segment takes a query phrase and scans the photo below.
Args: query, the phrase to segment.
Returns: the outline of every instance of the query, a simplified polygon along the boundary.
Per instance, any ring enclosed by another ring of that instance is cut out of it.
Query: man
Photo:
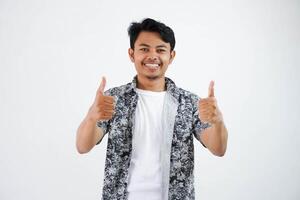
[[[168,199],[189,200],[194,199],[194,180],[193,176],[194,164],[194,153],[193,140],[194,136],[216,156],[223,156],[226,150],[227,142],[227,133],[221,113],[217,105],[214,95],[214,81],[209,84],[208,97],[201,99],[196,95],[177,87],[171,79],[165,77],[165,73],[175,56],[175,38],[172,29],[164,24],[148,18],[139,23],[132,23],[128,30],[130,40],[129,57],[136,67],[137,75],[131,83],[104,91],[106,81],[104,77],[96,94],[95,100],[90,108],[86,117],[78,128],[76,145],[79,153],[88,153],[95,145],[100,143],[104,135],[108,134],[108,139],[104,182],[102,199],[107,200],[118,199],[141,200],[163,200]]]

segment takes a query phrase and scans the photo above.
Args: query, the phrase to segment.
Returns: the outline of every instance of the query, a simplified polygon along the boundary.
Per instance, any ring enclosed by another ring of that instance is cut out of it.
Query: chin
[[[155,80],[160,78],[161,76],[156,75],[158,76],[153,75],[155,76],[146,76],[147,79],[151,80]]]

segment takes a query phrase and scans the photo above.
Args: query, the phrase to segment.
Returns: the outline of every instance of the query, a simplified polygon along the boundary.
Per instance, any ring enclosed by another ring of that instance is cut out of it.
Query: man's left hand
[[[213,124],[218,123],[223,121],[222,113],[220,111],[217,105],[217,103],[216,99],[214,95],[214,81],[211,81],[209,87],[208,93],[208,97],[206,98],[201,98],[198,103],[199,117],[201,121],[206,122]]]

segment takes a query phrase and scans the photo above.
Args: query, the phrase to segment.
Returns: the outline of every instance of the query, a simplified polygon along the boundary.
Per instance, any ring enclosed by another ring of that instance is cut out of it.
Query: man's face
[[[175,55],[175,51],[170,52],[171,46],[170,48],[170,43],[166,43],[161,39],[159,34],[155,32],[148,32],[142,31],[139,35],[134,45],[134,49],[129,48],[128,52],[131,60],[135,65],[136,70],[139,78],[142,79],[146,78],[147,79],[153,80],[164,77],[164,75],[169,65],[172,61]]]

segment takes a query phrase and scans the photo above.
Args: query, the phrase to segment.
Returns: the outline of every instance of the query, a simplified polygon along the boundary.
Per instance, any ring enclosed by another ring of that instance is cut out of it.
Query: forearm
[[[227,130],[223,121],[221,121],[214,124],[213,125],[210,129],[211,129],[209,134],[208,135],[209,139],[208,140],[208,144],[209,148],[212,152],[213,153],[218,156],[222,156],[225,154],[227,146],[227,141],[228,135]]]
[[[98,129],[96,124],[97,122],[93,120],[88,117],[85,117],[85,118],[80,125],[77,131],[76,146],[79,153],[86,153],[90,151],[95,145],[98,140],[100,140],[100,138],[102,131],[101,132],[99,127]]]

